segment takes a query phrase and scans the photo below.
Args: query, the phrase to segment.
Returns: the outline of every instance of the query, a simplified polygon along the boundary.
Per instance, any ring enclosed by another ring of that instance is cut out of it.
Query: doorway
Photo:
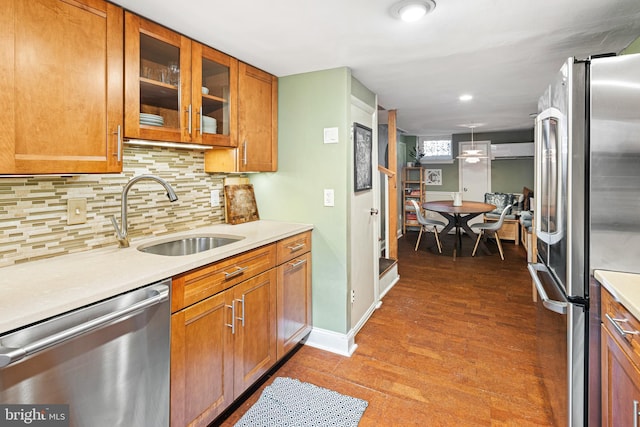
[[[354,122],[371,129],[373,138],[372,145],[377,148],[371,150],[371,170],[377,171],[372,174],[372,189],[356,192],[351,189],[349,232],[350,238],[349,261],[349,271],[350,329],[357,331],[364,323],[374,308],[377,297],[376,293],[378,288],[378,262],[379,254],[378,239],[379,227],[378,222],[379,202],[379,174],[377,173],[378,157],[377,143],[378,139],[376,110],[353,96],[351,102],[351,117]]]
[[[459,160],[459,191],[463,193],[463,200],[484,202],[484,193],[490,192],[491,186],[491,176],[490,141],[474,141],[473,148],[481,151],[481,156],[486,157],[480,159],[475,163],[471,163],[464,160]],[[459,144],[459,153],[472,148],[472,141],[461,141]],[[469,221],[469,224],[482,222],[482,215],[481,215]]]

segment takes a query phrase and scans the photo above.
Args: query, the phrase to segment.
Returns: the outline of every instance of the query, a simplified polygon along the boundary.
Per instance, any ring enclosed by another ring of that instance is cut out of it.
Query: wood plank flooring
[[[463,251],[455,260],[450,256],[453,242],[449,235],[442,256],[433,249],[433,234],[424,235],[418,253],[413,250],[418,233],[411,233],[399,240],[399,272],[401,279],[383,299],[383,304],[356,336],[357,350],[350,358],[304,346],[273,375],[291,377],[369,401],[369,405],[359,426],[552,426],[548,403],[535,367],[535,308],[531,298],[531,282],[526,269],[525,249],[510,242],[503,243],[506,261],[501,261],[494,242],[487,245],[491,252],[470,257],[473,241],[463,237]],[[257,399],[264,387],[272,381],[273,376],[225,420],[216,423],[231,427]]]

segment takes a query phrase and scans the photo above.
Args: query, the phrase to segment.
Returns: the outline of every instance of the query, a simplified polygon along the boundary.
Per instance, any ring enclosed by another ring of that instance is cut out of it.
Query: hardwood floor
[[[548,403],[535,367],[535,307],[531,298],[531,283],[526,267],[526,257],[523,247],[504,242],[505,261],[501,261],[494,242],[487,245],[493,253],[469,257],[474,243],[464,238],[462,255],[453,260],[451,256],[452,240],[446,241],[442,256],[427,246],[434,244],[433,234],[424,235],[418,253],[413,250],[418,233],[411,233],[399,240],[399,268],[400,280],[384,298],[381,306],[356,336],[357,351],[349,358],[304,346],[273,375],[294,378],[366,400],[369,404],[359,426],[551,426]],[[271,382],[271,378],[221,424],[231,427],[257,399],[263,388]]]

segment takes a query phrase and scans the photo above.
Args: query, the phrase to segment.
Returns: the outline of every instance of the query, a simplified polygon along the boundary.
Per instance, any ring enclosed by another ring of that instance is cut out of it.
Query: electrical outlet
[[[83,198],[79,198],[77,199],[68,199],[67,206],[67,225],[83,224],[87,222],[87,199]]]
[[[219,207],[220,205],[220,196],[219,191],[215,190],[212,190],[210,194],[210,201],[211,207]]]
[[[324,189],[324,206],[328,206],[330,207],[334,206],[334,190],[332,189]]]

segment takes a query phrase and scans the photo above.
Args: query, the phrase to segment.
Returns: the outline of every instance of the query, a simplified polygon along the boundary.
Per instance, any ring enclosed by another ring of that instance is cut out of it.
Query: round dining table
[[[462,243],[461,230],[473,238],[477,238],[476,234],[470,227],[468,222],[479,215],[496,209],[495,205],[482,202],[472,201],[462,201],[461,206],[454,206],[453,200],[437,201],[425,202],[422,206],[424,209],[436,212],[440,214],[448,220],[448,224],[439,233],[446,234],[454,227],[456,228],[457,248],[461,252]],[[454,259],[456,255],[456,248],[454,245]]]

